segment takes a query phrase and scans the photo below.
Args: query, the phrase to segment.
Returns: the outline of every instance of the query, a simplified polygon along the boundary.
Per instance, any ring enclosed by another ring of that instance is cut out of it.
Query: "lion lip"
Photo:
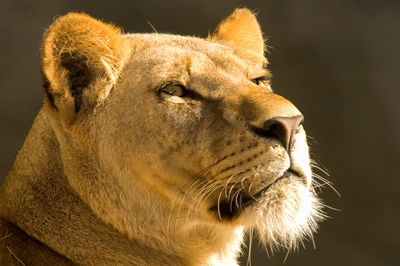
[[[297,177],[302,176],[292,169],[288,169],[283,175],[277,178],[272,182],[260,190],[256,193],[248,197],[244,197],[240,205],[240,208],[242,211],[253,204],[257,203],[259,198],[276,183],[281,180],[293,177]],[[210,207],[209,210],[215,213],[218,213],[219,220],[232,220],[240,214],[239,209],[239,205],[234,208],[232,203],[223,203],[221,202],[214,206]]]
[[[299,174],[293,170],[291,169],[286,170],[283,175],[279,177],[269,184],[260,190],[256,193],[251,196],[251,197],[243,199],[243,207],[247,207],[260,198],[265,192],[271,188],[274,184],[283,179],[289,178],[293,176],[299,176]]]

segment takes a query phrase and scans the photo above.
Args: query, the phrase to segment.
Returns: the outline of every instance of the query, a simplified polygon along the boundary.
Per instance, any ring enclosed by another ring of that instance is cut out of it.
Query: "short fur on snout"
[[[270,76],[264,55],[265,45],[261,30],[253,13],[246,9],[236,9],[207,39],[164,34],[123,34],[119,28],[92,18],[86,14],[71,13],[56,19],[45,33],[41,51],[44,94],[44,103],[0,191],[0,265],[18,263],[41,265],[235,265],[246,232],[255,230],[263,243],[273,249],[281,247],[292,249],[304,238],[311,237],[321,216],[321,205],[312,187],[312,176],[305,131],[299,123],[293,128],[283,123],[274,125],[280,129],[265,128],[266,122],[278,118],[300,117],[301,113],[291,102],[273,92],[269,84]],[[281,132],[290,133],[292,146],[283,145]]]

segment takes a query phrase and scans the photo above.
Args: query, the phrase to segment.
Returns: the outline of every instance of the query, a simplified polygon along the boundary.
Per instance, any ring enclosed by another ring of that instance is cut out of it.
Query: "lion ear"
[[[220,23],[213,34],[208,37],[209,40],[222,43],[233,48],[241,54],[258,64],[266,65],[267,61],[264,54],[265,45],[261,29],[254,14],[249,9],[236,9],[230,16]]]
[[[121,30],[113,25],[104,23],[93,18],[85,14],[74,13],[70,13],[55,20],[54,22],[45,33],[41,51],[42,55],[42,70],[44,81],[46,94],[51,105],[58,110],[62,109],[66,112],[78,113],[83,108],[89,108],[97,105],[107,97],[115,83],[118,77],[129,49],[127,41],[121,37]]]

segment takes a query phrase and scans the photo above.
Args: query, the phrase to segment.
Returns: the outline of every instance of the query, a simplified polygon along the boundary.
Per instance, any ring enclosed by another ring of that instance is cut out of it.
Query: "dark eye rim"
[[[176,96],[182,98],[189,98],[195,100],[199,100],[204,99],[204,97],[198,93],[188,88],[181,84],[182,83],[172,81],[164,84],[157,89],[156,88],[156,93],[161,97],[162,92],[171,96]],[[182,95],[180,96],[169,93],[165,91],[162,90],[168,87],[169,86],[179,86],[182,90]]]
[[[187,88],[181,84],[177,82],[169,82],[164,84],[157,89],[157,93],[161,94],[162,93],[168,94],[172,96],[183,97],[187,94]],[[176,95],[165,90],[167,88],[172,86],[175,86],[180,87],[181,91],[182,89],[182,95]]]
[[[268,85],[271,81],[271,77],[269,75],[265,75],[263,76],[258,77],[250,80],[252,81],[252,82],[259,86],[262,85]]]

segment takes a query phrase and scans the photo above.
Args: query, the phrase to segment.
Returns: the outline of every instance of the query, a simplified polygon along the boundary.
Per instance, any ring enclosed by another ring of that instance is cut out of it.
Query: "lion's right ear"
[[[266,64],[267,60],[264,55],[265,43],[260,26],[257,21],[255,14],[249,10],[244,8],[238,8],[231,15],[218,25],[214,33],[208,36],[208,40],[219,42],[231,47],[249,59],[262,66]]]
[[[60,112],[72,116],[77,113],[82,109],[90,110],[101,102],[108,96],[118,77],[129,52],[129,45],[125,39],[121,37],[121,30],[113,25],[104,23],[85,14],[73,13],[57,18],[45,33],[41,51],[42,55],[42,69],[45,87],[45,91],[48,100],[51,105]]]

